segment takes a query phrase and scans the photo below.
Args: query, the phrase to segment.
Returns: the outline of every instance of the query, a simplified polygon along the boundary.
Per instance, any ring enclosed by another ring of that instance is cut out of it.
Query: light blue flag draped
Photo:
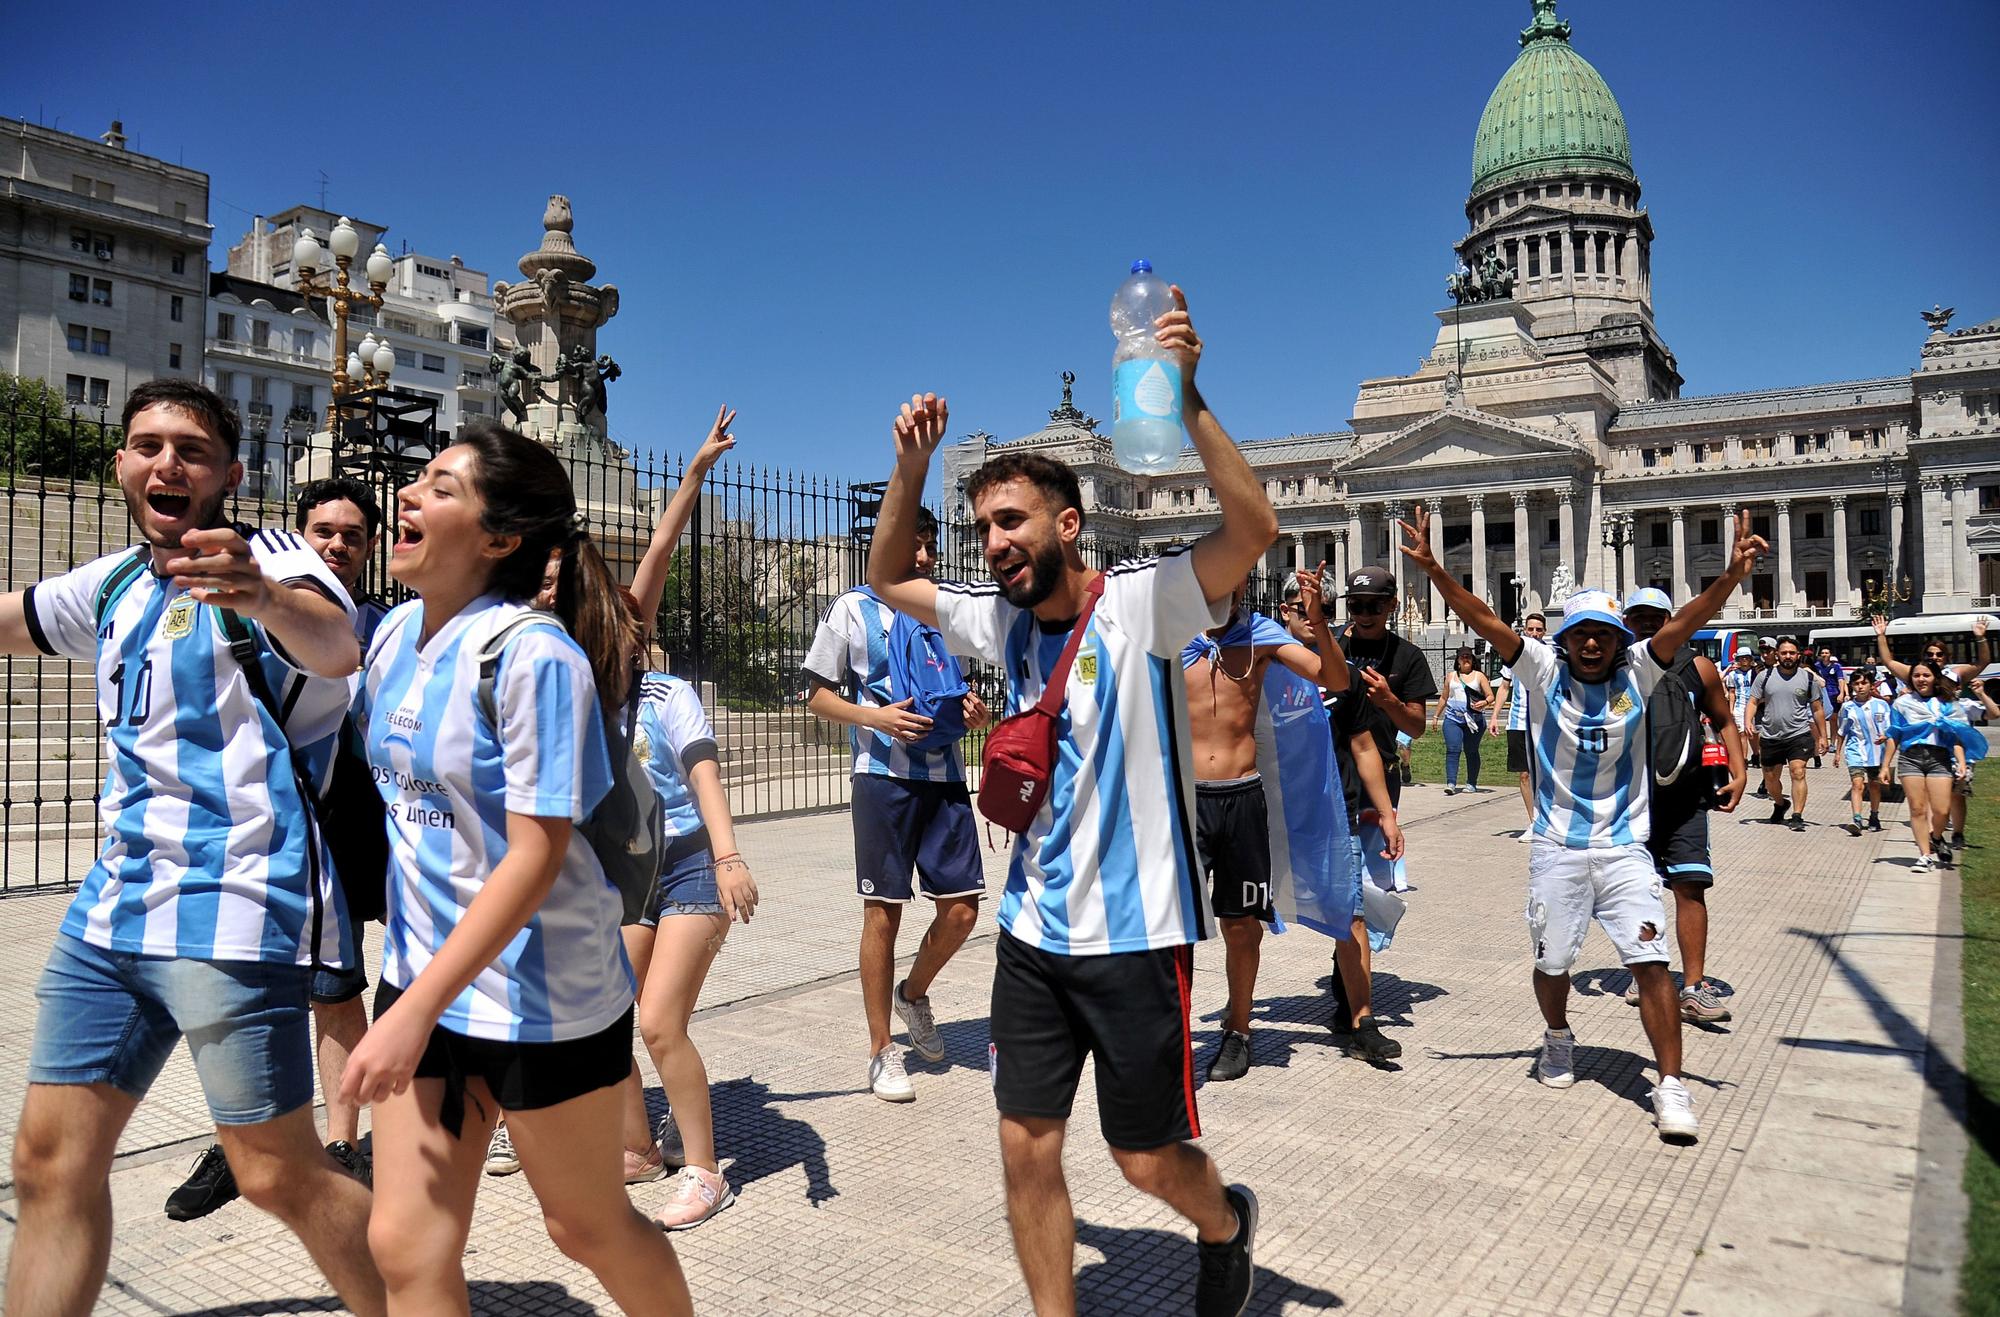
[[[1349,839],[1344,798],[1330,735],[1329,718],[1316,685],[1277,662],[1268,663],[1255,728],[1257,767],[1264,786],[1270,835],[1274,932],[1292,923],[1337,938],[1350,938],[1354,911],[1348,870]],[[1223,648],[1269,649],[1298,642],[1269,617],[1236,615],[1222,636],[1199,635],[1182,650],[1184,669],[1206,657],[1217,662]]]
[[[1888,727],[1888,736],[1906,746],[1913,739],[1935,733],[1939,744],[1948,750],[1954,744],[1963,747],[1968,765],[1979,762],[1986,756],[1988,749],[1987,737],[1958,714],[1957,706],[1946,706],[1941,700],[1933,699],[1929,702],[1930,715],[1922,718],[1907,718],[1900,704],[1892,706]]]

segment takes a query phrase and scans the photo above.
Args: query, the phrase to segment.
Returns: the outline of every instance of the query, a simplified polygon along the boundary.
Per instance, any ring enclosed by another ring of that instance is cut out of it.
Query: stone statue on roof
[[[1944,308],[1939,304],[1935,303],[1930,311],[1920,311],[1920,315],[1932,332],[1937,333],[1944,332],[1955,312],[1955,308]]]

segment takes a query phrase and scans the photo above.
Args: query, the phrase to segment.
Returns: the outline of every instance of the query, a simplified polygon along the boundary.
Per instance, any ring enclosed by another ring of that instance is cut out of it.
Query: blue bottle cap
[[[1153,268],[1148,260],[1140,259],[1133,262],[1131,269],[1131,273],[1135,275],[1143,273],[1151,273]]]

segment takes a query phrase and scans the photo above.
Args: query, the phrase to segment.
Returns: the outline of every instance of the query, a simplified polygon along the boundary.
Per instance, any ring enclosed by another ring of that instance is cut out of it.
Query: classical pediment
[[[1461,406],[1437,411],[1372,444],[1367,445],[1334,464],[1334,470],[1350,476],[1366,472],[1419,468],[1436,469],[1464,466],[1490,467],[1492,463],[1554,458],[1572,461],[1582,456],[1582,444],[1574,433],[1536,427]]]

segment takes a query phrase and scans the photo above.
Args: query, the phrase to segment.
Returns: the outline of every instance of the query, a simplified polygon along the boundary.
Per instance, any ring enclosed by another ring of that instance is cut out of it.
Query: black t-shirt
[[[1358,676],[1354,675],[1350,664],[1350,681],[1347,690],[1336,693],[1322,690],[1322,700],[1330,714],[1330,728],[1337,765],[1343,789],[1350,832],[1357,830],[1364,796],[1351,746],[1351,738],[1358,733],[1372,730],[1372,721],[1381,716],[1367,700]]]
[[[1392,694],[1401,701],[1430,700],[1437,697],[1438,689],[1422,651],[1406,639],[1390,631],[1372,642],[1353,635],[1350,630],[1344,630],[1338,639],[1342,649],[1354,667],[1373,669],[1386,677]],[[1366,688],[1357,676],[1350,689],[1355,691],[1371,717],[1370,726],[1386,766],[1396,763],[1396,729],[1384,713],[1366,700]]]

